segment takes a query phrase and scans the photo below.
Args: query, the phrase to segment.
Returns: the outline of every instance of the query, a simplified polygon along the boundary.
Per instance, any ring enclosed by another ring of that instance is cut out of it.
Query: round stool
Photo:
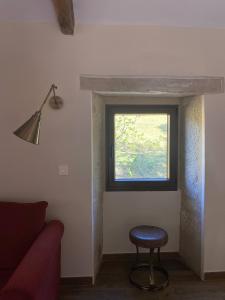
[[[161,266],[160,259],[160,248],[166,244],[168,240],[168,235],[166,231],[158,227],[143,225],[134,228],[130,230],[129,236],[130,240],[136,247],[136,263],[132,268],[129,275],[129,279],[132,284],[137,287],[141,289],[155,291],[160,290],[168,286],[169,282],[168,272]],[[148,284],[142,284],[137,282],[134,277],[136,270],[142,271],[147,270],[148,272]],[[139,258],[139,248],[149,248],[149,263],[140,263]],[[155,271],[158,271],[163,276],[163,280],[159,283],[155,278]],[[156,266],[154,263],[154,251],[156,248],[158,251],[158,262]]]

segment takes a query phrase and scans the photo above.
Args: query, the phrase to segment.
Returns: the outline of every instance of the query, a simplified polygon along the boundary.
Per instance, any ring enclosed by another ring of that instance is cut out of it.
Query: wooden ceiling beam
[[[61,30],[63,34],[69,35],[73,35],[74,31],[75,23],[73,3],[73,0],[53,0],[53,2],[56,12],[59,25]]]

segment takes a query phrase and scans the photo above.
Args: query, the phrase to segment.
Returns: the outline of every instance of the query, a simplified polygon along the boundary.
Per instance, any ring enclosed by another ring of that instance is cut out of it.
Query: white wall
[[[126,26],[78,27],[74,36],[63,36],[55,24],[23,23],[0,23],[0,99],[1,103],[0,118],[0,165],[1,199],[32,200],[45,200],[49,201],[48,218],[59,218],[65,223],[65,233],[63,241],[63,255],[62,266],[63,276],[87,276],[92,274],[91,167],[91,98],[89,93],[79,91],[79,74],[116,75],[225,75],[225,30],[166,28],[142,26]],[[206,223],[206,253],[205,262],[208,270],[225,269],[225,240],[221,234],[225,224],[225,178],[222,173],[225,168],[225,145],[223,137],[225,105],[224,95],[206,98],[206,155],[208,179]],[[13,136],[11,132],[27,119],[39,105],[52,81],[59,85],[59,93],[65,98],[65,107],[59,111],[53,111],[47,106],[42,118],[41,145],[37,147],[27,144]],[[57,176],[57,166],[61,163],[68,163],[70,168],[70,176],[64,177]],[[168,217],[163,210],[161,220]],[[177,198],[171,196],[170,202]],[[212,257],[212,250],[217,249]]]
[[[206,125],[205,134],[206,144],[205,148],[206,152],[206,191],[205,214],[205,271],[209,272],[224,271],[225,269],[225,239],[224,235],[225,221],[225,177],[224,175],[225,159],[224,155],[225,151],[225,141],[224,137],[225,119],[225,96],[223,95],[222,97],[218,96],[217,97],[207,96],[205,98],[205,111]]]
[[[143,224],[158,226],[166,229],[169,235],[169,241],[167,245],[161,249],[163,251],[174,252],[178,252],[179,246],[179,234],[180,212],[180,192],[173,191],[169,192],[134,192],[106,192],[104,195],[104,218],[103,216],[104,224],[103,229],[104,253],[128,253],[135,252],[135,247],[129,242],[129,231],[132,227]]]

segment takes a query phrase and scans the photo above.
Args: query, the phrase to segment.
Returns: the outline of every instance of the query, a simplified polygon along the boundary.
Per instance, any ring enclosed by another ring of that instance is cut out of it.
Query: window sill
[[[149,182],[139,181],[119,181],[108,183],[106,185],[106,191],[177,191],[178,189],[177,182],[161,180],[162,181],[153,181]]]

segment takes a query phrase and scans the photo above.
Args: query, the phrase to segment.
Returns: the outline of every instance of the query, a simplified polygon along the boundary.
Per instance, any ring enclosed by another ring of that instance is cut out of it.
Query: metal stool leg
[[[158,248],[157,256],[158,258],[158,262],[160,265],[161,261],[160,252],[160,248]]]
[[[139,249],[137,245],[136,248],[136,265],[139,261]]]
[[[154,273],[154,248],[152,248],[151,250],[150,248],[149,259],[149,283],[150,285],[154,285],[155,284]]]
[[[146,263],[139,262],[139,249],[136,245],[137,254],[136,252],[136,262],[134,266],[132,268],[129,275],[129,279],[132,285],[136,286],[138,288],[143,290],[156,291],[163,289],[168,286],[169,282],[169,279],[167,271],[161,266],[160,261],[160,248],[156,248],[158,249],[157,255],[158,259],[158,266],[154,266],[154,248],[151,248],[149,254],[149,261],[150,262]],[[148,277],[149,281],[148,285],[139,283],[135,277],[135,272],[138,271],[138,270],[148,272]],[[163,282],[159,283],[155,277],[155,276],[154,272],[157,271],[161,273],[164,277],[164,278]]]

